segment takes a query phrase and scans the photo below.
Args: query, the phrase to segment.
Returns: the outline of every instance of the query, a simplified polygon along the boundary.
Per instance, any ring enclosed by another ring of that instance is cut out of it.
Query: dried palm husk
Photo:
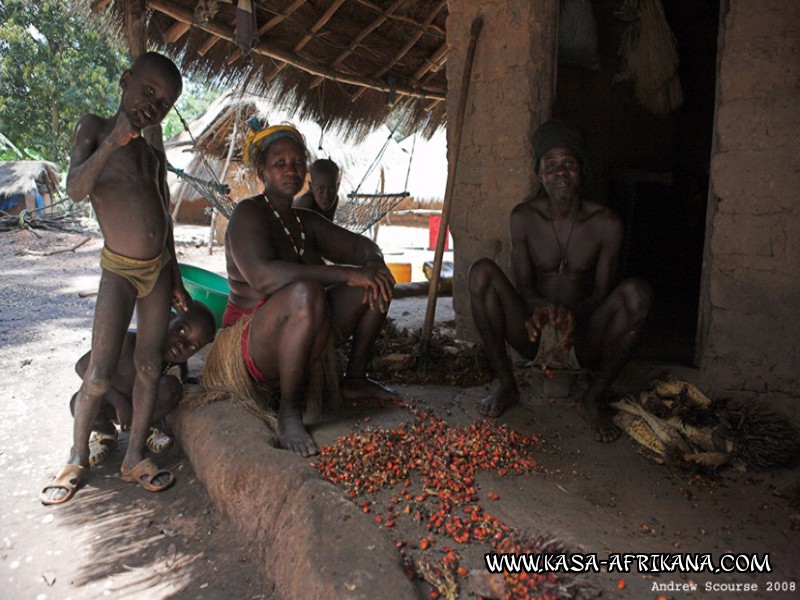
[[[644,107],[657,116],[664,117],[683,104],[683,95],[678,73],[679,60],[676,40],[666,20],[660,0],[624,0],[616,11],[615,16],[630,23],[623,34],[618,53],[622,60],[622,68],[614,78],[614,83],[629,80],[633,82],[635,96]]]
[[[787,466],[796,463],[800,457],[800,432],[784,415],[761,402],[728,401],[722,411],[721,418],[729,438],[733,444],[733,454],[735,462],[745,468],[761,469],[777,466]]]

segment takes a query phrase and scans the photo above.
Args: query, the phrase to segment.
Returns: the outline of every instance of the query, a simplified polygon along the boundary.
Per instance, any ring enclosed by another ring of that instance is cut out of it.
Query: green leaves
[[[119,78],[128,64],[123,48],[102,35],[99,22],[89,16],[79,0],[45,0],[39,3],[20,0],[5,0],[0,10],[0,130],[16,147],[28,149],[28,153],[67,166],[73,128],[80,117],[88,112],[109,116],[117,110],[119,103]]]

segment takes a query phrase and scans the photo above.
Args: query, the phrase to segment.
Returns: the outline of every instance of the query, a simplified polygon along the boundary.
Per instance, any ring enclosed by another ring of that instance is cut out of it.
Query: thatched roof
[[[48,184],[53,190],[57,189],[61,176],[61,172],[56,164],[46,161],[2,161],[0,165],[0,195],[5,196],[32,193],[36,191],[36,180]]]
[[[296,116],[328,126],[345,126],[348,135],[363,135],[388,119],[399,120],[406,131],[422,129],[429,135],[444,123],[446,81],[444,69],[448,49],[445,37],[447,0],[253,0],[260,40],[247,56],[235,44],[236,4],[215,0],[147,0],[146,34],[149,48],[157,48],[174,58],[183,71],[196,79],[214,79],[225,85],[245,85],[250,93],[276,92],[286,106],[296,111]],[[94,0],[93,9],[98,12],[113,1],[111,13],[121,27],[126,0]]]

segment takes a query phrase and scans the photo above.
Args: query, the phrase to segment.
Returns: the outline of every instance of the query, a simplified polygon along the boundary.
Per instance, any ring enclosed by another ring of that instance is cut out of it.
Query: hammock
[[[355,233],[362,233],[379,222],[389,213],[405,198],[410,196],[409,192],[391,194],[348,194],[348,201],[339,203],[334,219],[335,223]]]
[[[236,203],[230,196],[230,187],[226,184],[222,183],[217,180],[206,180],[187,173],[183,169],[177,168],[168,163],[167,168],[179,178],[189,185],[211,204],[215,208],[222,214],[229,219],[235,207]],[[175,211],[177,214],[177,206]]]
[[[388,214],[404,199],[411,195],[408,191],[397,193],[359,193],[361,186],[383,156],[387,147],[395,132],[391,131],[383,146],[365,173],[355,191],[348,194],[346,201],[339,204],[334,219],[335,223],[356,233],[362,233],[377,224]],[[416,133],[413,139],[404,187],[407,191],[410,170],[415,148],[416,138]]]
[[[356,190],[347,195],[347,200],[339,203],[334,220],[336,224],[356,233],[362,233],[374,226],[396,207],[403,199],[411,195],[408,191],[397,193],[358,193],[362,184],[381,159],[395,132],[391,131],[383,146],[365,173]],[[214,180],[207,180],[188,173],[168,163],[167,168],[212,204],[215,209],[229,220],[236,203],[230,196],[230,189],[228,185],[221,182],[217,179],[202,150],[197,143],[182,115],[175,109],[184,127],[201,157],[207,171],[212,174]],[[407,188],[416,141],[416,133],[413,140],[404,187]]]

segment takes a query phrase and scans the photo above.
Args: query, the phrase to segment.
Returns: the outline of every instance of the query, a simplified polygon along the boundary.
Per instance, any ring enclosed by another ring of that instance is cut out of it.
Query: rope
[[[226,184],[220,182],[208,161],[205,154],[198,144],[190,129],[188,124],[176,106],[172,107],[192,142],[193,146],[199,155],[203,165],[213,178],[213,181],[203,179],[187,173],[182,169],[177,168],[168,163],[167,168],[177,176],[187,182],[226,217],[230,218],[236,203],[230,197],[230,187]]]
[[[358,193],[361,187],[368,176],[382,159],[388,146],[396,131],[396,127],[388,135],[382,147],[366,171],[361,181],[353,192],[347,194],[348,202],[340,204],[335,217],[335,223],[357,233],[362,233],[380,221],[404,199],[410,196],[408,185],[416,144],[417,135],[415,131],[409,157],[403,192],[397,193]]]
[[[177,168],[168,163],[166,168],[171,172],[175,173],[177,177],[190,183],[207,188],[221,195],[228,195],[230,192],[230,186],[217,180],[213,181],[203,179],[185,172],[183,169]]]
[[[408,185],[410,174],[411,166],[415,150],[415,146],[417,137],[417,133],[415,132],[412,142],[412,146],[411,153],[409,158],[406,177],[404,185],[404,190],[408,191]]]
[[[393,129],[389,134],[384,143],[382,147],[366,171],[364,175],[353,193],[353,194],[357,194],[366,179],[372,171],[382,158],[394,133]]]

